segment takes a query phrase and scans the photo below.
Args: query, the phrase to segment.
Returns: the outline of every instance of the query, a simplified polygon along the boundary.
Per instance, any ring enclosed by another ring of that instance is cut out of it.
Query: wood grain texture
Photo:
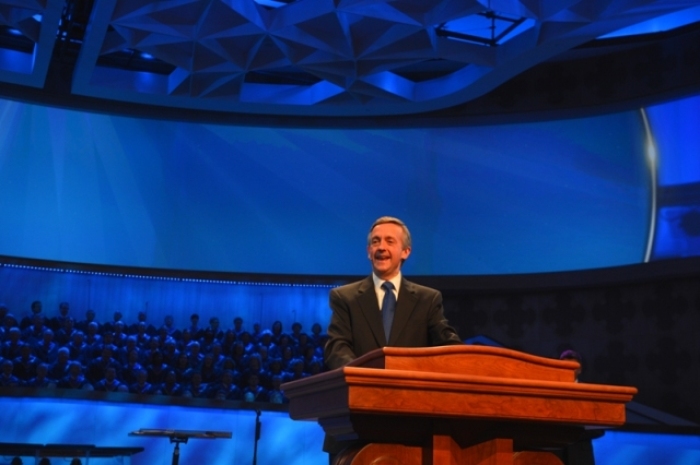
[[[481,346],[453,345],[448,346],[421,348],[409,348],[385,347],[354,360],[349,366],[425,372],[463,374],[514,379],[525,379],[574,382],[576,369],[580,367],[578,362],[567,360],[557,360],[540,357],[504,348]]]
[[[578,441],[586,427],[618,426],[625,422],[625,405],[637,393],[634,387],[574,383],[572,378],[578,363],[545,359],[504,349],[468,346],[452,346],[426,349],[384,348],[365,355],[348,366],[309,378],[284,384],[283,388],[290,401],[290,415],[295,419],[317,419],[328,435],[337,439],[358,440],[369,444],[350,457],[349,453],[342,457],[342,465],[562,465],[552,453],[512,451],[559,448]]]

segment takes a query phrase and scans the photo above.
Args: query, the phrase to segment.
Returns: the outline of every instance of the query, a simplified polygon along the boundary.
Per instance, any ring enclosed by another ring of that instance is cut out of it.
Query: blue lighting
[[[255,2],[256,3],[264,7],[269,8],[280,8],[290,3],[289,1],[285,1],[265,0],[254,0]]]
[[[470,15],[445,23],[440,29],[447,32],[447,37],[452,40],[462,41],[484,45],[499,45],[503,43],[534,26],[536,20],[516,17],[495,12],[489,12],[487,13]]]
[[[623,432],[615,431],[607,431],[605,435],[593,442],[596,465],[619,465],[623,464],[646,465],[700,465],[700,437],[691,435],[679,435]]]
[[[209,271],[322,275],[362,275],[369,270],[363,242],[369,223],[388,213],[404,219],[412,230],[416,246],[405,270],[411,275],[503,274],[570,270],[640,263],[646,249],[649,219],[648,178],[643,129],[637,111],[577,120],[498,126],[395,129],[319,129],[248,127],[150,120],[76,112],[2,101],[0,110],[13,124],[0,128],[0,182],[6,195],[0,198],[0,215],[7,222],[0,230],[0,254],[74,262]],[[38,141],[29,136],[39,131],[51,135]],[[442,258],[443,250],[451,250],[449,261]]]
[[[618,30],[600,37],[602,39],[662,32],[674,29],[700,21],[700,6],[696,6],[685,10],[665,15]]]
[[[700,236],[698,229],[700,209],[695,192],[700,184],[700,135],[697,130],[700,124],[700,95],[690,98],[651,107],[647,109],[651,128],[655,138],[659,160],[658,165],[658,186],[668,194],[660,199],[657,218],[657,227],[652,258],[659,259],[700,255]]]
[[[195,438],[180,447],[180,464],[204,463],[213,465],[248,464],[252,462],[255,433],[255,411],[232,409],[230,405],[223,404],[218,408],[204,408],[117,402],[43,398],[0,398],[0,407],[7,418],[14,420],[0,424],[0,436],[3,442],[46,444],[92,444],[104,447],[143,447],[144,451],[133,456],[131,463],[137,465],[169,463],[173,448],[167,438],[131,437],[129,433],[143,428],[234,432],[232,439],[201,440]],[[283,463],[293,465],[320,465],[328,463],[327,455],[322,452],[323,430],[314,422],[296,422],[291,420],[286,412],[263,411],[260,416],[261,426],[257,462],[261,464]],[[89,463],[109,465],[121,462],[112,459],[90,458]],[[32,456],[23,463],[34,463]]]

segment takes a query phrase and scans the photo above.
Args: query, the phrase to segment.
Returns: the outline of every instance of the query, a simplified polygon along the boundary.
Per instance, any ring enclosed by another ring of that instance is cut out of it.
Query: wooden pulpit
[[[284,384],[283,389],[290,402],[290,415],[293,419],[318,421],[326,433],[336,440],[355,442],[336,457],[336,465],[554,465],[562,463],[552,451],[584,439],[588,429],[623,425],[625,418],[625,405],[638,390],[632,387],[591,384],[574,382],[578,362],[548,359],[502,348],[462,345],[425,348],[401,348],[387,347],[368,353],[342,368]]]

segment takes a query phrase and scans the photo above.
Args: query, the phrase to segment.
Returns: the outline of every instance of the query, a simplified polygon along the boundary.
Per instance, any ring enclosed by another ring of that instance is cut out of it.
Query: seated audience
[[[83,375],[82,365],[76,361],[69,362],[68,374],[58,381],[57,388],[74,389],[93,390],[93,386]]]
[[[213,355],[210,353],[205,355],[198,371],[200,372],[202,378],[202,382],[208,385],[211,385],[219,381],[219,371],[216,367]]]
[[[219,343],[219,340],[215,338],[215,334],[212,328],[208,327],[202,332],[202,336],[199,340],[201,350],[204,354],[210,352],[212,347],[215,343]]]
[[[247,376],[247,383],[242,393],[242,400],[246,402],[268,402],[268,394],[266,390],[259,384],[259,378],[257,374],[252,373]]]
[[[113,336],[113,343],[118,349],[124,346],[126,342],[128,336],[125,331],[125,327],[124,322],[120,320],[114,323]]]
[[[232,329],[233,331],[236,336],[238,335],[244,330],[243,325],[243,319],[238,316],[233,319],[233,325],[234,325]]]
[[[164,323],[160,330],[165,330],[165,335],[172,337],[177,340],[181,337],[181,333],[174,325],[174,319],[171,315],[167,315],[164,319]]]
[[[34,346],[34,353],[37,358],[43,362],[48,364],[52,363],[56,360],[59,347],[53,340],[54,336],[54,332],[48,328],[44,330],[42,341],[38,343]]]
[[[281,389],[282,379],[280,375],[276,375],[272,377],[272,382],[271,387],[268,393],[268,398],[270,403],[277,404],[284,404],[289,402],[287,398],[284,395]]]
[[[202,337],[201,331],[203,329],[199,327],[199,316],[197,313],[193,313],[190,317],[190,325],[187,329],[192,336],[196,341]]]
[[[50,379],[58,381],[62,379],[68,375],[68,371],[70,360],[70,353],[67,347],[60,347],[57,352],[57,356],[55,361],[49,365],[48,376]]]
[[[201,373],[198,371],[193,371],[190,382],[184,389],[183,396],[187,397],[198,398],[208,398],[208,386],[204,383],[202,381]]]
[[[45,363],[39,363],[36,368],[36,376],[35,376],[25,383],[25,386],[33,388],[52,388],[56,387],[56,382],[48,377],[48,372],[49,366]]]
[[[148,382],[148,373],[146,370],[142,370],[137,373],[137,381],[129,386],[129,392],[137,394],[154,394],[156,390],[152,384]]]
[[[133,384],[137,382],[138,373],[144,369],[140,362],[140,355],[137,349],[134,349],[129,352],[127,363],[122,366],[121,379],[127,386],[131,386]]]
[[[224,336],[220,344],[221,350],[223,356],[227,357],[231,356],[233,351],[233,347],[236,342],[236,337],[237,339],[236,333],[232,330],[227,330],[224,334]]]
[[[137,334],[140,330],[139,326],[143,326],[143,330],[146,335],[151,336],[155,335],[157,331],[155,327],[147,322],[147,315],[145,311],[139,311],[137,317],[137,322],[128,327],[127,334],[132,335]]]
[[[177,361],[179,354],[176,341],[172,337],[168,337],[163,345],[162,350],[163,358],[163,362],[170,366],[174,366]]]
[[[121,367],[117,360],[113,358],[113,349],[108,345],[103,346],[103,347],[101,356],[89,363],[87,370],[87,378],[92,384],[96,383],[103,378],[107,368],[112,367],[119,373],[121,372]]]
[[[106,392],[128,392],[128,387],[117,379],[117,371],[115,367],[110,366],[106,368],[104,378],[97,382],[94,386],[95,391]]]
[[[153,336],[148,333],[148,327],[145,322],[139,322],[136,327],[136,331],[131,336],[135,338],[137,346],[141,349],[147,348],[149,344],[150,340]],[[155,329],[153,332],[156,333]]]
[[[139,348],[135,336],[132,335],[127,337],[125,344],[121,347],[117,349],[116,354],[114,354],[114,358],[123,366],[127,364],[129,359],[129,355],[133,350],[138,352]]]
[[[14,366],[13,374],[22,382],[26,382],[34,376],[36,372],[36,368],[40,362],[33,354],[32,348],[29,344],[25,344],[22,348],[20,357],[15,358],[13,362]]]
[[[13,314],[8,312],[5,315],[2,321],[2,333],[3,337],[2,342],[6,342],[10,330],[14,327],[18,327],[18,323],[17,320]]]
[[[172,370],[175,372],[177,382],[184,385],[190,383],[191,375],[193,370],[190,368],[188,355],[184,352],[180,352],[177,360]]]
[[[283,333],[283,329],[282,322],[278,320],[274,322],[273,323],[271,329],[273,340],[276,344],[279,343],[279,339]]]
[[[75,323],[75,328],[83,332],[84,333],[88,333],[88,328],[87,330],[88,325],[94,322],[96,326],[96,332],[99,333],[100,329],[99,324],[95,321],[96,315],[95,310],[89,309],[86,312],[84,320],[80,320]]]
[[[32,324],[24,329],[21,336],[22,340],[27,344],[34,345],[42,340],[44,331],[46,328],[43,315],[39,314],[33,316],[32,320]]]
[[[20,385],[20,379],[13,375],[14,367],[13,363],[10,359],[6,359],[2,361],[0,375],[0,387],[16,387]]]
[[[177,381],[177,377],[175,371],[169,370],[166,375],[164,382],[160,384],[157,388],[156,393],[169,396],[178,396],[182,395],[183,388]]]
[[[15,359],[21,355],[21,350],[25,343],[21,339],[21,332],[19,328],[15,326],[9,329],[7,340],[2,344],[2,349],[0,352],[0,357],[11,360]]]
[[[24,316],[20,321],[18,326],[20,330],[24,330],[33,324],[36,316],[44,316],[42,309],[42,302],[37,300],[32,302],[30,306],[30,313]]]
[[[93,320],[86,325],[84,342],[87,346],[91,348],[99,346],[102,342],[102,337],[99,333],[100,331],[100,327],[98,323]]]
[[[59,330],[64,327],[64,321],[68,318],[70,318],[69,313],[69,306],[68,302],[61,302],[59,305],[59,313],[57,316],[50,320],[49,325],[55,333]]]
[[[284,379],[284,382],[294,381],[295,380],[302,379],[309,376],[308,374],[304,372],[304,360],[296,358],[289,363],[289,367],[286,371]]]
[[[5,319],[8,313],[9,313],[9,309],[6,304],[2,303],[0,303],[0,345],[3,341],[4,342],[6,334],[5,335],[5,330],[6,330],[4,325]]]
[[[168,365],[163,362],[163,357],[161,351],[156,351],[151,354],[151,358],[150,363],[147,367],[148,375],[148,380],[152,385],[157,386],[163,383],[167,374],[170,369]]]
[[[71,341],[66,346],[69,350],[70,355],[69,356],[71,360],[75,360],[79,362],[83,365],[87,365],[91,359],[90,352],[90,348],[84,341],[84,336],[83,331],[75,330],[72,335]]]
[[[74,331],[76,331],[74,327],[74,321],[71,317],[67,317],[61,321],[63,325],[59,330],[55,330],[55,339],[56,343],[60,346],[65,346],[71,341]]]
[[[218,400],[239,400],[241,397],[241,391],[235,381],[235,376],[233,370],[226,369],[222,373],[220,382],[213,387],[212,392],[212,397]]]
[[[163,326],[157,330],[146,323],[146,312],[139,312],[138,321],[129,326],[118,311],[100,336],[101,326],[93,310],[87,310],[85,320],[75,324],[69,313],[69,305],[63,301],[59,306],[59,315],[50,321],[59,334],[59,341],[55,341],[56,333],[45,321],[38,300],[23,331],[5,305],[0,304],[0,346],[1,362],[0,385],[23,386],[38,388],[93,389],[104,392],[126,392],[253,402],[287,403],[280,387],[282,383],[323,372],[322,351],[327,338],[318,322],[311,326],[311,335],[303,334],[301,323],[293,322],[291,335],[284,333],[282,322],[275,320],[270,331],[255,323],[253,333],[246,332],[241,317],[234,318],[232,329],[221,331],[218,316],[211,317],[207,328],[200,328],[198,314],[192,314],[189,326],[181,332],[177,329],[171,316],[166,316]]]
[[[206,329],[210,329],[212,331],[214,339],[218,340],[220,341],[223,336],[223,331],[220,327],[220,321],[218,317],[212,317],[209,321],[209,327]]]
[[[116,310],[113,314],[112,321],[107,322],[103,324],[103,333],[108,331],[110,332],[114,332],[115,330],[115,324],[118,322],[122,321],[123,316],[121,312],[117,311]]]
[[[188,361],[190,368],[197,370],[199,369],[204,358],[203,354],[200,351],[200,344],[196,341],[191,341],[186,348],[186,352],[188,357]]]

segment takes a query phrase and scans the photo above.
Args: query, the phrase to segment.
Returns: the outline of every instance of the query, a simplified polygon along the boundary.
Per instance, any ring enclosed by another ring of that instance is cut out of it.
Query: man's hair
[[[372,232],[375,227],[382,224],[390,223],[395,224],[401,227],[403,231],[404,238],[403,239],[403,249],[411,248],[412,244],[411,234],[406,225],[399,219],[394,217],[388,216],[384,216],[379,218],[374,222],[370,228],[367,239],[368,246],[371,242]]]

